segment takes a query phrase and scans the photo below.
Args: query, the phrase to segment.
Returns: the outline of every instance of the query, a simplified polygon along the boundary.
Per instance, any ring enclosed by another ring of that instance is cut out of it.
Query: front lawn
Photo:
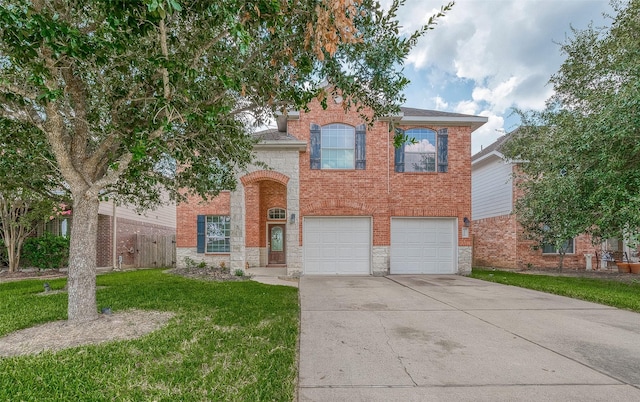
[[[470,277],[493,282],[517,286],[593,302],[629,310],[640,312],[640,275],[638,281],[622,282],[613,280],[590,278],[516,273],[507,271],[479,269],[474,268]]]
[[[97,297],[99,308],[110,306],[114,313],[128,309],[170,311],[176,314],[165,327],[136,340],[120,341],[19,357],[0,357],[0,400],[51,401],[82,400],[139,401],[143,400],[186,401],[222,400],[227,401],[267,400],[290,401],[294,399],[296,382],[296,351],[299,312],[297,288],[265,285],[251,281],[233,282],[204,282],[166,274],[158,269],[99,275]],[[0,284],[0,336],[41,323],[66,319],[66,293],[41,296],[44,280],[29,280]],[[66,284],[64,279],[49,281],[53,290],[60,289]]]

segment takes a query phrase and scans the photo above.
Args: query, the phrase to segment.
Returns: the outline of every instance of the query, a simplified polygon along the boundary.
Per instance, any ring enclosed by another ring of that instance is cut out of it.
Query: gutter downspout
[[[112,201],[113,205],[112,206],[112,268],[114,271],[118,270],[117,253],[116,240],[117,242],[117,227],[116,206],[116,202],[115,197]]]

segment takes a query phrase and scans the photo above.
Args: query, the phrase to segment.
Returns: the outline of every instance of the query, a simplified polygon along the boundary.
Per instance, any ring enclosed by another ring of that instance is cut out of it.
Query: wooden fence
[[[136,240],[135,266],[139,268],[154,267],[174,267],[176,263],[176,258],[175,235],[170,236],[164,235],[143,235],[137,234]]]

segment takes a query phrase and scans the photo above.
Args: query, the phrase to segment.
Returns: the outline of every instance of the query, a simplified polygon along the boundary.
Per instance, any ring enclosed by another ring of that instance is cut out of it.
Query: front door
[[[268,224],[269,235],[268,244],[267,246],[268,250],[268,265],[280,265],[285,264],[285,224]]]

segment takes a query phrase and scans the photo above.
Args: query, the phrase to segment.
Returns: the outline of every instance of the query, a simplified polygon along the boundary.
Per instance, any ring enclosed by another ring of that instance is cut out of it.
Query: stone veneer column
[[[287,272],[288,275],[299,275],[302,271],[302,257],[301,248],[299,245],[300,211],[299,188],[299,178],[297,171],[289,175],[289,181],[287,185],[287,210],[288,214],[286,236],[286,240],[287,250],[286,254]],[[296,214],[295,223],[291,223],[290,218],[291,214]],[[297,160],[295,166],[298,167]]]
[[[230,207],[231,232],[230,235],[230,270],[232,273],[239,269],[244,271],[245,269],[246,258],[245,253],[245,219],[244,210],[245,206],[244,187],[241,183],[238,183],[236,190],[231,192]]]
[[[458,246],[458,274],[463,275],[470,275],[472,268],[472,246]]]
[[[373,276],[384,276],[389,274],[390,268],[390,246],[373,246],[372,251],[372,272]]]

